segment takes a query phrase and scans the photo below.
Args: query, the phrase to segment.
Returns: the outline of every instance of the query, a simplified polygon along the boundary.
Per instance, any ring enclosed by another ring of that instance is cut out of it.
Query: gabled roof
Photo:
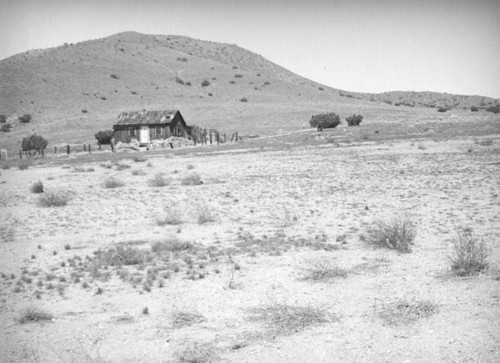
[[[116,125],[147,125],[164,124],[168,124],[171,122],[178,110],[162,110],[160,111],[136,111],[124,112],[120,113],[115,124]]]

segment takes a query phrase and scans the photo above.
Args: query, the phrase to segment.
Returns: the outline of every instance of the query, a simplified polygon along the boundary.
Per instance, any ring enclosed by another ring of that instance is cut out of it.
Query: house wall
[[[115,144],[119,142],[126,143],[130,143],[132,139],[140,140],[139,139],[139,130],[137,127],[135,136],[129,136],[129,130],[128,132],[129,127],[128,127],[124,129],[115,129],[113,136],[115,140]]]

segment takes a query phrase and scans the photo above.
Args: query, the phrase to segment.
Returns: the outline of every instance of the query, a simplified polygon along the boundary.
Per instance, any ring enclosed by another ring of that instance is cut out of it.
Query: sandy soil
[[[207,361],[262,362],[391,362],[395,361],[500,362],[500,212],[500,138],[490,137],[491,143],[464,137],[445,141],[380,141],[340,145],[332,143],[286,149],[177,156],[157,155],[144,162],[121,161],[122,170],[112,163],[58,166],[44,165],[22,170],[15,168],[0,171],[0,273],[1,302],[0,309],[0,360],[6,362],[149,362],[188,361],[199,354]],[[451,241],[458,227],[470,226],[487,241],[491,249],[489,270],[474,277],[457,277],[450,272]],[[366,229],[378,220],[387,220],[405,214],[416,223],[417,233],[412,253],[402,254],[392,250],[373,247],[364,242]],[[258,310],[293,318],[291,307],[301,307],[323,318],[314,323],[308,320],[287,330],[259,314]],[[393,302],[427,302],[433,313],[399,321],[387,319]],[[115,266],[106,265],[106,252],[119,246],[144,252],[141,262]],[[345,271],[345,276],[319,281],[305,279],[308,269],[322,263],[334,263]],[[38,199],[49,192],[66,193],[70,200],[65,207],[40,207]],[[28,307],[51,313],[52,320],[22,324],[18,321]],[[193,242],[188,247],[159,256],[151,250],[155,242]],[[160,172],[171,184],[154,188],[147,182]],[[201,176],[203,185],[182,185],[183,178],[196,172]],[[181,223],[173,225],[158,223],[168,213],[179,216]],[[104,188],[104,182],[111,176],[124,184],[114,189]],[[40,180],[46,189],[44,194],[30,193],[30,186]],[[143,171],[145,175],[132,175],[135,170]]]

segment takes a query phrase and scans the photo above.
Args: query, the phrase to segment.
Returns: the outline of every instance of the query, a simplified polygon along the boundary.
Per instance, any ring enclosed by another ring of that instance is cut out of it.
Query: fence
[[[57,145],[46,149],[26,151],[20,150],[18,154],[20,159],[26,158],[30,158],[37,155],[44,157],[49,154],[58,155],[69,155],[73,153],[88,153],[90,154],[98,150],[102,151],[102,145],[98,144],[97,146],[89,143],[85,144],[75,144]],[[239,132],[233,132],[230,137],[225,133],[221,133],[215,129],[203,129],[199,128],[199,130],[193,130],[193,134],[191,136],[195,146],[198,144],[204,145],[223,144],[229,142],[237,142],[242,140],[238,133]],[[0,156],[0,160],[7,160],[7,151],[2,149]],[[106,147],[110,146],[104,145]]]

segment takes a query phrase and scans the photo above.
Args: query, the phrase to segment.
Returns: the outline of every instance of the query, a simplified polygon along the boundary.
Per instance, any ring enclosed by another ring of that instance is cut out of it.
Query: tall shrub
[[[309,122],[311,127],[332,128],[334,128],[340,124],[340,116],[335,113],[323,113],[325,114],[313,115]]]
[[[31,135],[31,136],[23,138],[21,144],[23,152],[24,151],[29,151],[27,152],[35,151],[40,153],[44,150],[45,150],[48,144],[48,141],[42,137],[38,135]]]
[[[359,126],[359,125],[362,121],[363,120],[363,116],[361,115],[353,115],[346,118],[346,123],[347,121],[348,126]]]
[[[114,152],[113,139],[113,135],[114,131],[112,130],[103,130],[105,131],[100,131],[95,134],[95,137],[97,141],[99,146],[102,145],[110,145],[111,148]]]

